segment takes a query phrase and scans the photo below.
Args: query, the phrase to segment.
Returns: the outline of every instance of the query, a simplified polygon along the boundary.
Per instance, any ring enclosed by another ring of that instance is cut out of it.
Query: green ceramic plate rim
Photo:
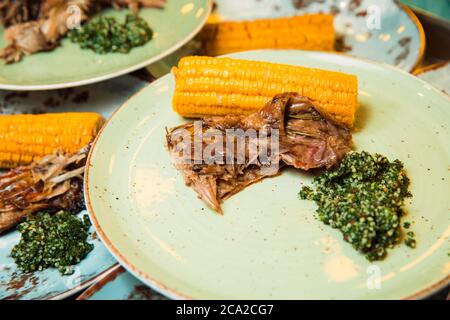
[[[419,19],[412,9],[410,8],[406,5],[402,3],[398,3],[400,9],[404,10],[413,22],[417,29],[420,37],[420,47],[417,59],[409,72],[412,72],[419,68],[423,60],[424,60],[426,47],[426,37],[424,29]]]
[[[193,31],[180,41],[161,53],[135,65],[122,70],[91,78],[70,82],[53,84],[31,85],[18,85],[0,84],[0,90],[30,91],[47,90],[59,89],[75,87],[99,82],[120,76],[132,72],[158,61],[174,52],[191,40],[202,28],[206,22],[212,10],[213,0],[207,0],[206,7],[206,13],[198,25]]]
[[[84,177],[84,193],[86,206],[90,219],[100,238],[110,252],[126,270],[158,292],[172,299],[181,299],[192,300],[193,298],[175,290],[170,288],[150,275],[144,272],[129,262],[108,237],[100,226],[92,206],[89,193],[89,174],[91,166],[93,152],[105,129],[114,119],[121,110],[127,106],[129,102],[142,93],[150,86],[155,85],[171,76],[171,74],[167,74],[141,89],[133,95],[118,108],[111,116],[99,132],[93,142],[87,159]],[[378,62],[363,58],[359,58],[343,53],[331,53],[315,51],[293,50],[279,50],[301,53],[318,54],[324,56],[336,56],[334,55],[344,56],[348,59],[355,60],[366,63],[378,68],[387,68],[405,75],[412,78],[425,85],[429,85],[429,83],[401,69],[383,62]],[[402,298],[402,300],[423,299],[435,293],[446,286],[450,284],[450,273],[447,276],[429,286]],[[442,97],[450,103],[450,97],[432,86],[431,90]],[[262,53],[274,50],[255,50],[246,52],[257,53]],[[232,58],[235,54],[224,55]]]
[[[421,68],[416,69],[413,73],[416,76],[418,76],[424,73],[425,73],[439,69],[445,67],[449,64],[450,64],[450,61],[443,61],[441,62],[440,62],[425,66]]]

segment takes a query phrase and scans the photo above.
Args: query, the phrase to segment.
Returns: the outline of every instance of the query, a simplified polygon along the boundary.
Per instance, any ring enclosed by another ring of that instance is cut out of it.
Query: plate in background
[[[154,38],[142,47],[133,48],[128,54],[112,53],[102,55],[89,50],[82,50],[78,44],[74,44],[67,38],[63,39],[60,46],[49,52],[42,52],[27,56],[17,63],[0,66],[0,89],[17,90],[44,90],[73,87],[105,80],[137,70],[170,54],[190,40],[202,27],[210,12],[211,0],[179,0],[177,1],[167,1],[165,9],[141,9],[138,14],[146,20],[154,31]],[[111,9],[105,9],[100,15],[117,17],[121,22],[129,11],[124,9],[119,11]],[[0,26],[0,47],[4,47],[5,43],[3,38],[4,28]]]
[[[438,89],[449,95],[450,95],[450,62],[444,62],[442,63],[434,64],[417,70],[414,74],[420,78],[434,85]]]
[[[94,248],[84,260],[76,266],[74,275],[68,276],[63,276],[55,269],[47,269],[43,271],[24,274],[18,269],[10,255],[13,246],[19,242],[20,236],[19,231],[11,231],[0,236],[0,299],[61,299],[69,296],[85,288],[117,263],[94,232],[95,228],[91,227],[91,236],[88,241],[94,244]],[[152,79],[143,79],[146,75],[142,73],[142,76],[128,75],[97,84],[75,88],[50,91],[21,92],[7,91],[0,91],[0,112],[9,114],[20,113],[71,112],[98,112],[107,118],[129,97],[147,84]],[[84,210],[80,215],[87,214]]]
[[[450,197],[450,149],[448,142],[450,135],[450,99],[425,82],[398,69],[341,55],[305,51],[263,50],[229,55],[238,58],[268,61],[328,69],[356,74],[359,78],[361,108],[358,114],[354,138],[356,149],[382,153],[393,160],[397,158],[404,162],[412,183],[410,189],[414,196],[407,204],[408,220],[412,221],[418,244],[414,250],[402,245],[390,251],[385,261],[370,263],[343,240],[339,232],[324,225],[314,218],[314,203],[298,200],[297,193],[301,185],[311,183],[311,176],[296,170],[287,170],[279,177],[267,179],[244,190],[226,201],[223,206],[224,216],[219,216],[206,207],[193,190],[185,186],[182,177],[172,164],[164,144],[165,129],[186,121],[172,111],[171,104],[174,82],[172,75],[163,77],[141,91],[119,109],[100,133],[90,154],[85,180],[85,192],[89,213],[99,235],[113,254],[129,271],[147,284],[171,298],[254,299],[278,298],[283,299],[392,299],[425,297],[450,282],[448,256],[450,249]],[[381,277],[381,289],[374,290],[366,284],[375,269]]]

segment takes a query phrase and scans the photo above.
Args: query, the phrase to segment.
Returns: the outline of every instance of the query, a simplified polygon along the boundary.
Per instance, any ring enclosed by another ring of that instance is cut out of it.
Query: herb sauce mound
[[[101,17],[95,18],[87,22],[80,27],[72,30],[67,34],[71,41],[79,44],[82,49],[90,49],[99,54],[103,54],[115,52],[122,53],[128,53],[132,48],[142,46],[153,38],[153,32],[145,20],[134,15],[128,14],[125,19],[125,23],[120,23],[113,17]]]
[[[405,172],[403,164],[398,160],[390,161],[384,156],[377,154],[372,155],[367,152],[350,152],[345,156],[340,165],[333,170],[328,171],[313,179],[314,189],[304,186],[299,193],[300,198],[315,201],[318,206],[317,212],[319,220],[332,227],[341,230],[345,241],[349,242],[355,249],[364,254],[369,261],[384,259],[387,253],[387,248],[391,248],[401,240],[402,234],[400,219],[404,214],[402,207],[406,198],[412,196],[408,190],[410,181]],[[415,241],[412,236],[413,232],[409,232],[405,243],[411,247],[415,246]]]
[[[57,268],[61,273],[65,275],[73,273],[72,265],[79,263],[93,249],[94,245],[87,242],[88,234],[90,223],[87,214],[81,219],[68,212],[61,211],[54,214],[50,214],[46,212],[41,212],[30,216],[18,226],[18,230],[21,234],[21,240],[12,250],[11,255],[18,267],[24,272],[31,272],[45,269],[51,267]]]

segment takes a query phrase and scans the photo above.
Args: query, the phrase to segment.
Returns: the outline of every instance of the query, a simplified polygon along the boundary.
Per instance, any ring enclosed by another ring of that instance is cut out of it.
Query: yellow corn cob
[[[219,22],[207,23],[198,37],[202,42],[205,54],[213,56],[225,54],[240,51],[259,49],[294,49],[313,50],[330,51],[334,50],[335,35],[333,23],[333,15],[329,14],[309,14],[311,15],[296,16],[288,18],[268,19],[240,22]]]
[[[95,113],[56,113],[54,114],[30,115],[26,114],[12,115],[0,115],[0,167],[9,168],[28,164],[44,156],[59,150],[70,153],[75,152],[93,140],[104,122],[104,118],[100,115]]]
[[[173,107],[176,112],[185,117],[199,117],[215,115],[247,115],[260,109],[277,94],[288,92],[296,92],[313,100],[317,107],[337,121],[349,127],[353,125],[356,110],[358,106],[357,93],[357,76],[317,69],[264,62],[242,60],[227,58],[219,58],[192,56],[181,59],[177,68],[172,69],[176,79],[175,91],[173,98]]]

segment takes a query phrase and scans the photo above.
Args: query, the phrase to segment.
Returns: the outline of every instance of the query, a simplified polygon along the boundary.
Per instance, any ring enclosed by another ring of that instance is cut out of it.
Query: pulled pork
[[[39,10],[41,1],[39,0],[0,0],[0,22],[3,26],[8,27],[13,25],[26,22],[37,19],[39,14]]]
[[[217,212],[222,214],[221,202],[253,183],[267,177],[279,175],[281,166],[287,165],[304,170],[324,167],[329,168],[338,163],[351,148],[352,139],[349,131],[335,122],[316,108],[311,100],[295,93],[286,93],[275,96],[272,101],[259,111],[246,117],[232,116],[206,118],[201,121],[199,126],[193,122],[170,129],[166,135],[167,144],[177,169],[182,172],[186,184],[194,189],[202,200]],[[245,131],[252,130],[262,132],[266,139],[262,149],[259,138],[244,137],[244,147],[241,151],[241,160],[239,162],[238,137],[233,136],[232,148],[222,147],[217,148],[217,141],[206,133],[211,132],[221,134],[226,140],[230,129]],[[208,158],[201,152],[195,152],[196,145],[195,141],[200,141],[201,150],[214,150]],[[271,149],[267,148],[274,141],[279,148]],[[261,162],[261,156],[265,154],[265,160]],[[256,146],[258,152],[252,152]]]
[[[68,31],[68,21],[75,14],[69,9],[75,6],[79,9],[79,17],[81,23],[106,6],[112,6],[116,8],[129,7],[132,12],[136,14],[140,7],[146,7],[163,8],[165,4],[166,0],[45,0],[37,1],[13,0],[5,1],[5,0],[0,3],[0,15],[2,22],[5,26],[9,26],[6,30],[4,35],[7,46],[0,51],[0,58],[7,63],[12,63],[20,61],[24,55],[29,55],[38,52],[51,50],[59,45],[59,41]]]
[[[44,210],[52,212],[62,210],[77,213],[85,208],[83,193],[83,179],[84,167],[89,149],[88,145],[75,154],[63,154],[58,152],[52,155],[46,156],[28,166],[18,167],[0,175],[0,233],[1,233],[13,227],[29,214]]]

